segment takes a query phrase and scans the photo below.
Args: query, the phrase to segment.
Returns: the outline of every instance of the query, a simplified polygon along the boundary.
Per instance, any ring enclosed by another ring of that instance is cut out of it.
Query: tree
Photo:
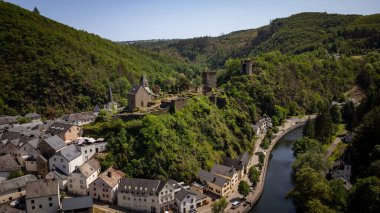
[[[238,192],[242,195],[243,195],[244,198],[249,194],[250,188],[249,184],[245,181],[244,180],[240,181],[240,182],[238,186]]]
[[[351,101],[349,101],[345,103],[342,109],[342,117],[343,121],[347,124],[347,128],[348,130],[352,130],[353,129],[356,118],[355,113],[355,107],[353,102]]]
[[[319,113],[316,118],[315,121],[315,138],[322,142],[322,143],[326,144],[331,142],[334,131],[334,124],[332,119],[331,114],[327,107],[324,107]]]
[[[212,205],[212,212],[215,213],[223,213],[225,209],[228,205],[228,200],[227,202],[226,198],[222,197],[221,198],[215,201]]]
[[[322,203],[329,203],[332,198],[332,191],[328,183],[328,182],[322,174],[309,167],[302,168],[296,173],[295,186],[288,194],[287,197],[293,198],[297,206],[303,211],[307,210],[308,202],[314,200],[318,200]],[[309,205],[310,207],[310,202]]]
[[[33,12],[37,14],[41,14],[40,13],[37,7],[35,5]]]
[[[317,199],[311,199],[313,200],[309,200],[306,204],[306,213],[336,213],[336,211],[335,211],[324,204],[319,200]]]
[[[301,137],[295,141],[292,147],[293,153],[293,154],[295,157],[306,152],[310,151],[318,153],[322,153],[323,149],[322,145],[317,140],[308,138],[309,137]]]
[[[260,177],[260,173],[257,169],[256,167],[252,166],[249,170],[248,174],[248,178],[255,187],[258,182]]]
[[[326,171],[329,167],[327,161],[323,158],[324,156],[324,154],[315,152],[313,151],[307,151],[307,152],[300,154],[297,157],[294,161],[292,165],[293,169],[297,171],[303,168],[308,167],[314,169],[315,171],[322,172]]]
[[[348,209],[349,212],[380,212],[380,179],[376,177],[370,177],[363,179],[359,179],[352,189],[352,192],[349,196]]]
[[[314,125],[313,121],[309,118],[306,122],[304,127],[303,130],[303,136],[306,137],[311,138],[315,138],[315,132]]]
[[[15,170],[17,171],[13,171],[9,174],[8,179],[12,179],[23,176],[24,175],[22,171],[20,170]]]
[[[330,109],[330,113],[334,124],[338,124],[340,123],[342,119],[342,115],[340,110],[338,106],[337,105],[333,105]]]
[[[346,212],[348,196],[349,194],[345,187],[344,186],[344,181],[340,179],[334,179],[328,182],[333,193],[332,196],[331,206],[335,207],[333,208],[335,209],[344,212]]]

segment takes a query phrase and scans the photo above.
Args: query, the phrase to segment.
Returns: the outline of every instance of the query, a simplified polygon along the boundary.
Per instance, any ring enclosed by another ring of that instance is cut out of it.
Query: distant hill
[[[350,55],[361,54],[365,54],[371,51],[380,49],[380,14],[364,16],[356,15],[345,15],[321,13],[301,13],[285,18],[273,19],[269,25],[254,29],[238,31],[217,37],[203,37],[179,40],[162,40],[145,42],[141,41],[134,43],[136,46],[148,48],[157,52],[168,53],[175,56],[185,58],[190,61],[206,64],[215,68],[223,66],[225,61],[229,58],[239,57],[240,58],[260,53],[278,50],[284,53],[300,54],[300,53],[312,51],[322,48],[327,50],[331,53],[336,53]]]
[[[117,102],[125,102],[126,93],[132,84],[137,82],[141,74],[145,73],[151,82],[159,84],[168,76],[172,76],[178,72],[182,72],[189,76],[201,69],[197,66],[193,66],[171,57],[139,49],[132,46],[123,46],[95,35],[64,25],[9,3],[0,1],[0,107],[0,114],[10,114],[23,113],[35,111],[50,116],[55,116],[64,112],[68,112],[91,109],[95,104],[104,102],[107,97],[107,89],[110,82]]]

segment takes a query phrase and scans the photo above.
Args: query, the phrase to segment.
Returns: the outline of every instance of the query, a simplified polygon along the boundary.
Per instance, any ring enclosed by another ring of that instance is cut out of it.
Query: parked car
[[[232,209],[234,209],[238,208],[241,204],[239,201],[234,201],[232,204]]]

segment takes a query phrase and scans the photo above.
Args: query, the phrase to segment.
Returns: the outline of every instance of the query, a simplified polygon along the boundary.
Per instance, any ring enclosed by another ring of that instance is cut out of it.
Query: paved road
[[[339,137],[337,137],[332,144],[331,143],[327,150],[325,157],[325,159],[328,159],[332,154],[335,150],[337,148],[338,144],[342,142],[342,139]]]

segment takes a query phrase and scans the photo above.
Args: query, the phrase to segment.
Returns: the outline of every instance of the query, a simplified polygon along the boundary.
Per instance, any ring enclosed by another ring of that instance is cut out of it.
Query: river
[[[282,212],[291,213],[295,212],[295,207],[291,199],[285,199],[286,193],[292,189],[294,185],[292,178],[292,170],[291,165],[294,159],[293,155],[293,151],[291,149],[293,142],[302,136],[302,127],[297,129],[296,129],[286,135],[279,140],[274,148],[273,147],[271,158],[268,165],[267,173],[265,179],[264,190],[259,200],[254,207],[254,208],[249,211],[251,213],[263,213]]]

